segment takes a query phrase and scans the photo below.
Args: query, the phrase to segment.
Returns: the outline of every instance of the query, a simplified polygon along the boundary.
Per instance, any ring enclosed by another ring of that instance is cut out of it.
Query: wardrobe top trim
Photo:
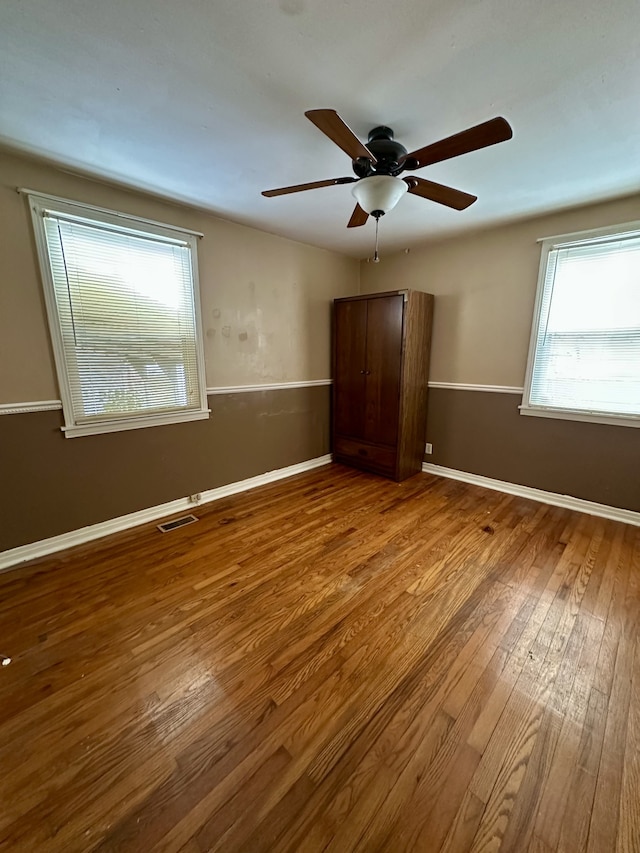
[[[366,300],[374,298],[378,298],[401,295],[406,298],[410,291],[406,288],[401,290],[396,290],[384,292],[379,292],[338,298],[334,299],[334,303],[361,300]]]

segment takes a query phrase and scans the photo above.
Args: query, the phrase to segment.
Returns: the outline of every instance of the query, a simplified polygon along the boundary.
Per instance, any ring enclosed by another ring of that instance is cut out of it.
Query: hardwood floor
[[[201,507],[199,523],[162,535],[151,525],[39,561],[0,576],[0,649],[13,663],[0,669],[0,851],[247,851],[357,851],[479,851],[630,853],[640,850],[640,529],[421,474],[399,484],[336,465]]]

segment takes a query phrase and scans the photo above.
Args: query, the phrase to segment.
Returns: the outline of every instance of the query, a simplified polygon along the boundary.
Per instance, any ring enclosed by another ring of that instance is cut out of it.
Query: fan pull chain
[[[375,263],[379,263],[380,259],[379,260],[378,247],[378,237],[379,215],[376,217],[375,248],[373,262]]]

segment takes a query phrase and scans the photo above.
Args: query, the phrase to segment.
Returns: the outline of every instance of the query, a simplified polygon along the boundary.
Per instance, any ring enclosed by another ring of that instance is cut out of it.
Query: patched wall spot
[[[303,13],[305,8],[303,0],[280,0],[279,6],[283,13],[290,16],[295,16]]]

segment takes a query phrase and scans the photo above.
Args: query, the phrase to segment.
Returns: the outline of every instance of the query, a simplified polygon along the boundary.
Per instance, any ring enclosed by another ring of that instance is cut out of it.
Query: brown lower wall
[[[210,420],[65,440],[60,428],[63,415],[58,411],[0,416],[0,551],[16,547],[320,456],[330,452],[330,386],[210,396]],[[638,429],[520,416],[520,395],[438,389],[430,389],[426,440],[434,444],[434,453],[426,461],[459,470],[640,512],[640,433]]]
[[[463,471],[640,512],[640,429],[519,415],[521,395],[447,389],[429,389],[427,441],[433,443],[433,454],[425,457],[425,461]]]
[[[312,387],[209,396],[212,413],[208,420],[69,439],[61,433],[62,412],[55,411],[0,416],[0,551],[36,541],[313,458],[329,453],[330,386]]]

